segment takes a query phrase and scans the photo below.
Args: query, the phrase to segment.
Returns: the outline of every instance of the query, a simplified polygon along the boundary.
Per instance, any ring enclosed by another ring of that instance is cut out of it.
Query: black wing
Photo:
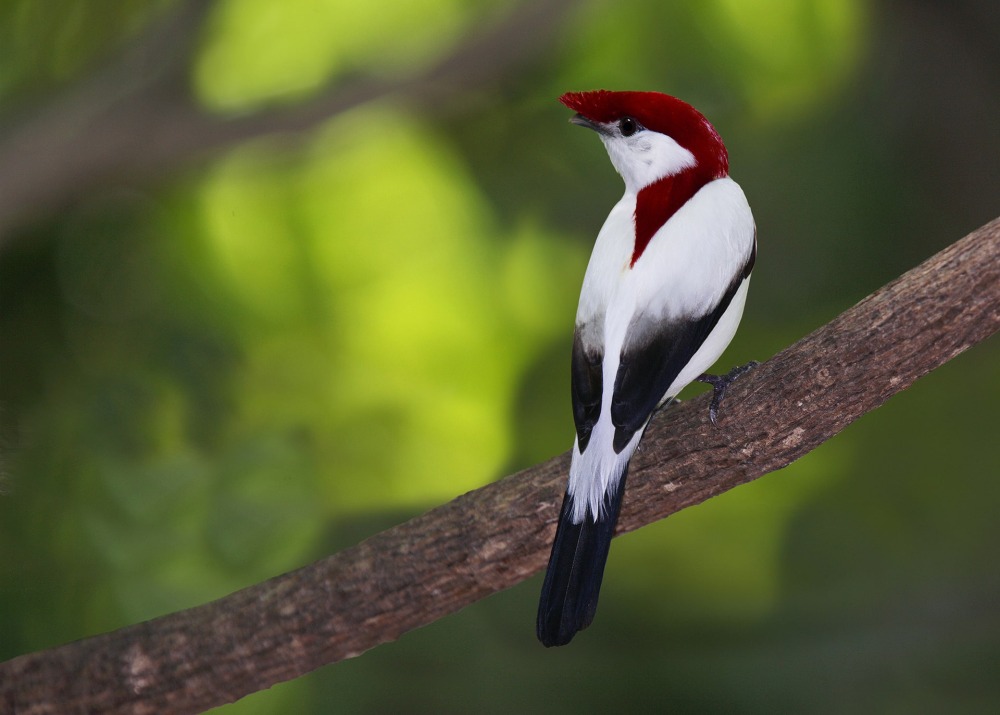
[[[644,426],[658,403],[677,376],[702,345],[730,304],[741,284],[750,274],[756,257],[756,239],[754,247],[743,268],[733,279],[719,304],[710,312],[700,317],[667,322],[660,322],[638,316],[629,327],[616,376],[611,411],[612,422],[616,428],[613,443],[615,453],[620,453],[630,441],[636,432]]]
[[[602,345],[584,340],[584,335],[593,332],[578,325],[575,331],[572,354],[571,383],[573,413],[580,451],[585,451],[593,428],[600,415],[602,400],[603,372],[602,366],[604,354]]]

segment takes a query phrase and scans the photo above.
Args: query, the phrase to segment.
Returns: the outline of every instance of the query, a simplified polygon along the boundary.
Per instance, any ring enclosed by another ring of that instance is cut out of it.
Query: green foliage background
[[[265,135],[183,172],[142,181],[123,176],[19,227],[0,255],[0,660],[205,602],[323,556],[454,496],[569,448],[568,353],[576,298],[593,237],[622,188],[597,141],[570,125],[556,97],[565,90],[601,88],[666,90],[700,107],[728,141],[732,170],[754,207],[761,249],[744,324],[720,368],[771,355],[998,212],[1000,82],[995,40],[1000,14],[985,4],[868,3],[861,0],[718,0],[684,4],[627,0],[569,5],[542,50],[508,73],[430,109],[390,97],[329,119],[294,141]],[[372,652],[223,708],[226,713],[333,712],[588,712],[628,709],[703,712],[996,712],[1000,707],[999,459],[997,450],[998,346],[995,338],[944,367],[791,467],[616,541],[596,624],[566,649],[544,651],[532,635],[537,578]],[[459,40],[512,12],[512,4],[430,0],[369,4],[331,0],[221,0],[209,17],[190,76],[190,91],[221,118],[306,101],[347,77],[404,77],[449,54]],[[83,78],[171,3],[130,0],[72,1],[56,16],[33,0],[9,0],[0,11],[0,102],[9,115]]]

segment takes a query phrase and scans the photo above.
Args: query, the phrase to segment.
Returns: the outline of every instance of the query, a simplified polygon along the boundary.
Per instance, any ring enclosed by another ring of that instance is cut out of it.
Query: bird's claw
[[[756,361],[751,361],[744,365],[735,367],[729,373],[720,376],[707,374],[703,374],[696,378],[698,381],[709,384],[713,387],[713,395],[709,409],[709,417],[713,426],[717,424],[718,410],[729,386],[740,377],[760,364]]]

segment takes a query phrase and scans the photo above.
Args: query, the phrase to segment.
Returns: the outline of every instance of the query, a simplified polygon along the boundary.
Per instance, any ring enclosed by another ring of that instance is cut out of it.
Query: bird
[[[572,409],[575,431],[568,481],[541,593],[536,623],[537,638],[547,647],[564,645],[593,622],[607,558],[624,493],[629,462],[653,413],[671,402],[684,387],[698,379],[715,388],[709,415],[713,424],[726,387],[755,363],[736,368],[724,376],[705,375],[730,343],[741,320],[757,249],[756,226],[744,191],[730,176],[727,148],[711,123],[689,103],[660,92],[596,90],[566,93],[558,100],[575,113],[569,121],[596,132],[625,185],[625,193],[612,209],[597,236],[583,280],[575,322],[571,360]]]

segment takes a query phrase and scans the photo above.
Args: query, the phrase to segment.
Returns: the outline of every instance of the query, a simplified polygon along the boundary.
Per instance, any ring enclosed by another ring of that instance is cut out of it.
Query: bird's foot
[[[717,423],[718,410],[729,386],[740,377],[760,364],[756,361],[751,361],[744,365],[735,367],[728,373],[720,376],[707,374],[701,375],[695,379],[713,386],[713,395],[709,409],[710,420],[713,425]]]

